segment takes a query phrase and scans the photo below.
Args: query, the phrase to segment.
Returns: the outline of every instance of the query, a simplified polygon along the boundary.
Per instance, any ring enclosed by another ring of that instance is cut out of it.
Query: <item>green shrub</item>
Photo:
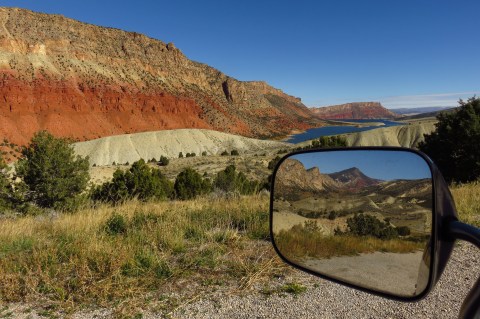
[[[8,167],[4,161],[2,156],[0,154],[0,213],[2,213],[4,209],[11,208],[11,199],[12,189],[9,178],[8,177]]]
[[[124,216],[117,213],[114,213],[106,222],[104,228],[105,231],[110,235],[116,235],[123,234],[127,232],[128,224],[126,219]]]
[[[221,155],[222,156],[228,156],[229,154],[226,150],[222,152]]]
[[[208,179],[203,179],[199,173],[191,168],[187,168],[177,175],[174,186],[176,197],[183,200],[191,199],[203,194],[205,194],[211,191],[211,185]]]
[[[179,156],[177,157],[182,158],[184,157],[184,156],[182,152],[179,152]]]
[[[411,231],[409,227],[407,226],[400,226],[402,227],[397,227],[396,229],[397,231],[399,236],[407,236],[411,234]]]
[[[232,156],[238,156],[239,154],[240,153],[236,150],[232,150],[231,153]]]
[[[337,216],[336,212],[332,210],[328,215],[328,219],[331,220],[335,220]]]
[[[207,152],[205,151],[204,151],[200,154],[203,156],[207,156]]]
[[[163,200],[173,196],[173,184],[157,169],[150,168],[142,158],[138,161],[133,163],[129,170],[125,172],[118,168],[114,173],[112,181],[103,184],[93,189],[91,193],[91,198],[96,201],[110,202],[115,203],[123,202],[128,199],[137,198],[143,201],[154,199],[159,200]]]
[[[359,214],[355,213],[353,217],[347,219],[347,225],[350,233],[359,236],[370,236],[375,237],[381,239],[390,239],[398,237],[398,233],[396,229],[387,223],[381,221],[377,218],[373,216],[366,214],[361,213]]]
[[[276,156],[275,158],[270,161],[269,161],[268,165],[268,169],[273,170],[276,166],[278,162],[279,162],[281,158],[280,156]]]
[[[162,155],[160,158],[158,165],[163,166],[167,166],[169,163],[169,159],[166,157]]]
[[[461,100],[459,102],[460,106],[454,112],[442,112],[437,116],[438,122],[435,131],[430,134],[425,134],[425,140],[419,144],[419,149],[428,155],[437,165],[447,181],[466,182],[477,180],[480,176],[480,149],[479,145],[480,137],[480,98],[472,97],[465,102]]]
[[[347,145],[346,138],[342,136],[322,136],[317,140],[313,140],[312,143],[312,147],[315,148],[325,148],[342,147],[346,147]]]
[[[218,172],[214,182],[214,187],[218,189],[222,190],[226,192],[237,192],[241,194],[252,194],[259,190],[260,186],[259,182],[255,181],[248,180],[246,176],[241,172],[237,173],[235,165],[228,165],[225,170]]]
[[[79,195],[85,191],[89,178],[89,166],[88,159],[74,154],[74,151],[68,139],[60,138],[56,138],[46,131],[42,131],[35,134],[28,146],[22,150],[22,158],[17,162],[16,171],[18,175],[26,185],[28,190],[26,199],[33,202],[40,207],[70,210],[76,209],[81,201]]]

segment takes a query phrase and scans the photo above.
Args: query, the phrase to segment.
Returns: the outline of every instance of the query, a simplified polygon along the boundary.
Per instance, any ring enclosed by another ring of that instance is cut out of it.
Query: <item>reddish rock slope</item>
[[[306,129],[317,124],[310,110],[301,103],[300,99],[288,95],[264,82],[244,82],[238,81],[209,66],[189,60],[184,54],[171,43],[167,44],[137,33],[86,24],[60,16],[36,13],[22,9],[0,8],[0,139],[6,138],[10,141],[19,144],[25,144],[36,130],[46,129],[57,135],[83,140],[117,134],[180,128],[208,128],[251,137],[273,136],[287,133],[294,129]]]
[[[319,167],[313,167],[309,169],[306,169],[301,161],[290,158],[285,160],[279,168],[276,175],[275,189],[278,195],[288,197],[289,193],[297,194],[303,192],[320,192],[326,190],[336,189],[341,185],[326,174],[322,174],[318,168]]]
[[[311,111],[318,117],[322,119],[369,119],[392,118],[398,117],[399,115],[390,111],[377,102],[353,102],[355,103],[350,103],[325,107],[311,108]]]

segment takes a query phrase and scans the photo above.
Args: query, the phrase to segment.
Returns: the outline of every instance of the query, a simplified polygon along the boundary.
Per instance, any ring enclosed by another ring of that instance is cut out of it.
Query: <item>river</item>
[[[339,122],[362,123],[383,123],[383,125],[379,125],[365,126],[358,127],[354,125],[339,125],[327,126],[316,128],[309,129],[304,132],[297,134],[292,135],[284,141],[291,143],[298,143],[309,140],[324,136],[343,134],[364,131],[382,127],[387,127],[399,125],[403,125],[405,124],[388,120],[380,119],[345,119],[343,120],[339,120]]]

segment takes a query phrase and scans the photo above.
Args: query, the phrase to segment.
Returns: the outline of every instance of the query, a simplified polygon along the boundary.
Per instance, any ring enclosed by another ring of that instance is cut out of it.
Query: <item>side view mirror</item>
[[[410,149],[383,147],[312,150],[291,153],[281,159],[274,170],[270,203],[270,231],[274,248],[283,260],[296,268],[332,281],[381,296],[402,301],[417,301],[426,296],[441,276],[457,239],[467,240],[480,248],[480,229],[458,221],[454,203],[447,185],[434,163],[424,154]],[[461,309],[460,318],[470,318],[480,316],[480,278],[466,297]]]

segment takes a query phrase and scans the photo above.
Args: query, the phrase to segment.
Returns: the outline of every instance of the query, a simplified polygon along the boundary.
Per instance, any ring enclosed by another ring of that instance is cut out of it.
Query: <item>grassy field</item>
[[[232,199],[201,198],[193,201],[149,203],[131,202],[116,208],[106,206],[80,211],[74,214],[51,216],[28,217],[12,220],[3,220],[0,224],[0,299],[7,302],[35,300],[41,298],[63,309],[73,309],[87,305],[113,306],[119,309],[131,309],[134,304],[149,305],[157,310],[173,309],[178,303],[208,291],[223,289],[231,292],[246,289],[282,272],[285,268],[276,257],[268,241],[268,198],[257,195]],[[171,297],[175,293],[179,298]]]
[[[318,259],[342,256],[353,256],[365,253],[381,252],[404,253],[408,253],[423,250],[425,246],[425,242],[417,242],[396,238],[395,239],[383,240],[372,237],[360,237],[351,235],[333,236],[325,236],[317,232],[309,232],[297,227],[295,227],[288,231],[283,230],[275,237],[275,241],[279,249],[289,260],[296,261],[301,261],[305,258],[316,258]]]
[[[68,311],[90,306],[114,307],[119,315],[131,313],[134,309],[146,308],[167,313],[184,303],[217,290],[234,293],[267,283],[273,278],[284,275],[290,270],[276,257],[268,239],[268,196],[255,195],[232,198],[201,198],[190,201],[176,201],[152,203],[130,202],[117,207],[103,206],[83,210],[73,214],[56,214],[0,220],[0,300],[4,302],[42,302],[53,308]],[[461,220],[479,225],[480,207],[480,183],[465,184],[452,187]]]

